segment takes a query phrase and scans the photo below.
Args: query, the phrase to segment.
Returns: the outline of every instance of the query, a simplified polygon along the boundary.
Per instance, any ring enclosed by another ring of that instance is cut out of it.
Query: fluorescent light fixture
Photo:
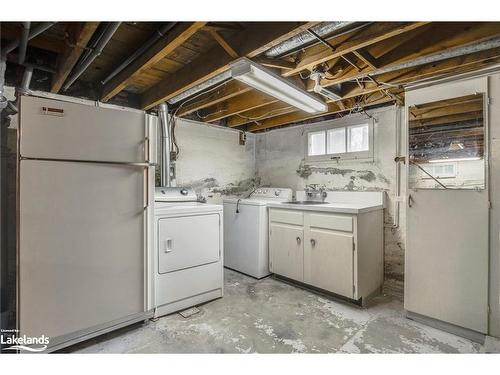
[[[231,73],[233,78],[245,83],[254,88],[278,99],[300,109],[309,113],[317,113],[327,111],[327,105],[322,101],[306,91],[299,88],[290,83],[278,75],[246,58],[240,58],[231,64]]]
[[[440,163],[453,162],[468,161],[479,160],[482,158],[478,157],[466,157],[464,158],[459,158],[441,159],[435,159],[427,161],[430,163]]]

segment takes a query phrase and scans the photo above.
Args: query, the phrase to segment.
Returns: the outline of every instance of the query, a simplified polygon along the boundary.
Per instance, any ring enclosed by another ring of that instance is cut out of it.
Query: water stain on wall
[[[210,190],[211,192],[216,193],[227,196],[237,196],[249,192],[255,188],[260,185],[260,177],[252,177],[254,178],[245,179],[234,183],[230,183],[223,187],[216,187]]]
[[[341,175],[343,178],[347,175],[351,175],[351,181],[344,187],[348,190],[353,190],[355,186],[354,181],[357,177],[358,178],[367,182],[373,183],[378,180],[384,184],[389,185],[390,181],[386,177],[379,173],[375,174],[373,171],[364,169],[365,170],[357,170],[350,168],[328,167],[321,167],[301,164],[296,171],[300,178],[306,179],[314,173],[326,175]]]

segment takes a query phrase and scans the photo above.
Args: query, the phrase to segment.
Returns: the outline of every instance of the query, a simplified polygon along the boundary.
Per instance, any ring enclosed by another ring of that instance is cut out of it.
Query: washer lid
[[[224,205],[225,204],[237,204],[239,199],[239,205],[263,206],[268,205],[266,204],[272,201],[268,200],[252,199],[247,198],[243,199],[233,198],[227,198],[223,200]]]

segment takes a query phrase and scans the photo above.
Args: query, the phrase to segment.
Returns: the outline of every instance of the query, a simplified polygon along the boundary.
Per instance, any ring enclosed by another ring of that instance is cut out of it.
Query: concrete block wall
[[[192,185],[198,194],[213,203],[221,203],[224,196],[242,196],[248,194],[257,185],[270,185],[280,187],[289,187],[295,190],[302,190],[306,184],[314,183],[323,184],[330,190],[349,190],[386,191],[387,207],[385,215],[385,270],[386,284],[393,294],[401,294],[404,275],[404,235],[405,219],[404,204],[401,205],[399,227],[393,227],[394,219],[394,198],[396,194],[396,164],[394,160],[396,153],[396,126],[400,126],[401,121],[396,121],[397,114],[402,115],[393,106],[369,112],[374,119],[374,158],[368,161],[334,161],[311,163],[305,161],[306,130],[314,129],[317,125],[311,124],[274,130],[259,134],[247,134],[246,145],[239,145],[239,131],[218,127],[195,121],[177,120],[176,136],[180,151],[179,158],[176,163],[177,185]],[[343,119],[335,120],[335,124],[342,125],[343,121],[366,121],[366,115],[353,115]],[[401,182],[405,181],[405,167],[401,166]],[[400,193],[404,195],[404,182]]]
[[[399,295],[402,291],[402,283],[404,275],[404,236],[405,220],[404,205],[401,205],[399,227],[393,227],[394,219],[394,200],[396,193],[396,164],[394,160],[396,153],[396,126],[400,126],[402,122],[396,120],[396,116],[402,116],[402,111],[398,112],[395,107],[388,107],[368,113],[374,118],[374,154],[371,160],[357,160],[309,162],[305,161],[307,131],[317,128],[322,125],[310,124],[275,130],[257,135],[256,152],[256,168],[262,184],[284,187],[290,187],[295,190],[303,190],[306,184],[318,184],[325,185],[328,190],[385,191],[386,195],[387,208],[385,212],[385,276],[391,289]],[[359,118],[359,123],[367,122],[367,115],[353,115],[344,118],[331,121],[332,124],[341,126],[347,123],[351,124]],[[401,165],[401,182],[405,181],[405,168]],[[404,194],[404,186],[401,186],[401,194]]]
[[[185,120],[177,120],[176,129],[176,138],[180,151],[176,166],[176,181],[178,186],[192,186],[198,195],[213,203],[222,203],[223,197],[244,195],[251,192],[259,183],[255,166],[255,134],[247,134],[246,145],[239,145],[239,132],[198,122]]]

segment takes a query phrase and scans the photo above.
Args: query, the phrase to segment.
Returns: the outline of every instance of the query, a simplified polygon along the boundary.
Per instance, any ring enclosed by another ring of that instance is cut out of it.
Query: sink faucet
[[[319,184],[309,184],[305,186],[305,193],[308,199],[311,200],[319,200],[324,201],[324,200],[327,196],[327,192],[325,191],[326,189],[324,185],[320,186]]]

